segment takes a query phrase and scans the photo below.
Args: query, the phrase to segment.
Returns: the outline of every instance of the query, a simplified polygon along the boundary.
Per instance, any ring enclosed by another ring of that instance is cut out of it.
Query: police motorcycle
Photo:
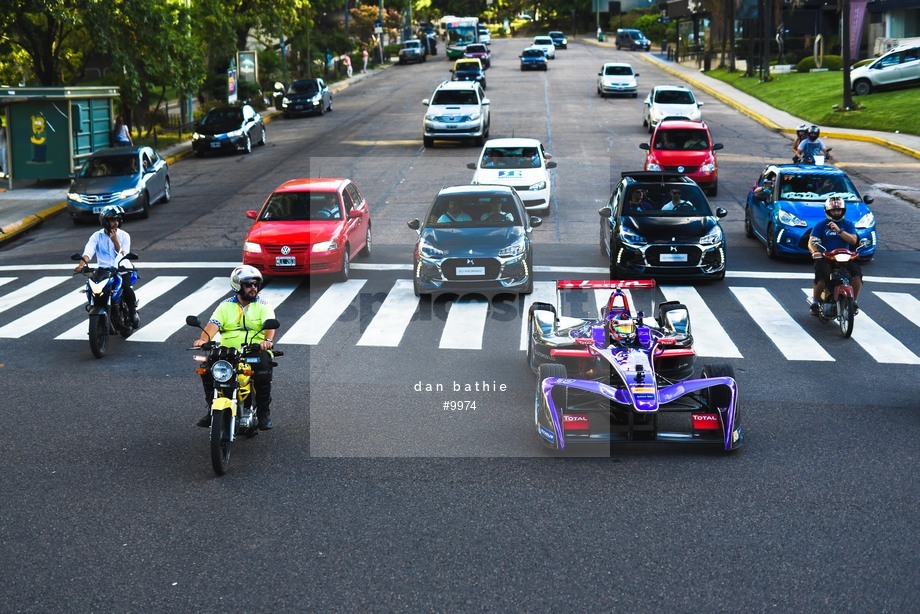
[[[246,338],[240,349],[222,346],[216,341],[210,339],[199,347],[188,348],[204,353],[195,357],[196,362],[203,363],[195,371],[202,376],[209,370],[214,381],[213,399],[211,405],[210,448],[212,467],[218,476],[224,475],[229,467],[232,445],[238,434],[250,438],[258,434],[258,420],[253,385],[253,365],[259,363],[259,343],[250,343],[250,339],[254,339],[265,330],[275,330],[281,326],[277,319],[268,319],[263,322],[263,327],[256,331],[246,331]],[[185,324],[204,330],[197,316],[188,315]],[[283,351],[271,350],[274,357],[282,357]]]
[[[822,323],[836,321],[844,338],[849,338],[852,334],[856,310],[855,295],[846,264],[859,259],[859,250],[869,244],[869,239],[861,239],[855,251],[844,248],[840,248],[828,251],[815,237],[813,244],[822,254],[823,258],[831,262],[832,266],[830,276],[819,298],[817,316]],[[811,300],[807,299],[810,305]]]
[[[95,358],[103,358],[106,353],[109,336],[119,334],[124,338],[128,338],[136,328],[132,315],[123,300],[123,281],[122,274],[130,272],[130,285],[134,285],[139,277],[132,262],[139,257],[131,251],[117,260],[115,267],[97,267],[93,269],[87,264],[80,273],[87,277],[84,289],[87,299],[85,307],[89,317],[89,327],[88,331],[90,348]],[[79,262],[82,258],[82,254],[76,253],[71,256],[71,260]]]

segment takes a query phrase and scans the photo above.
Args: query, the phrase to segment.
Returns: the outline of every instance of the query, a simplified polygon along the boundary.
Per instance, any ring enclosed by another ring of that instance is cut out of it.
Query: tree
[[[38,85],[47,86],[58,86],[70,83],[82,76],[85,59],[92,48],[91,38],[85,28],[79,0],[13,0],[11,10],[4,9],[0,18],[5,43],[11,56],[26,59]],[[24,80],[31,81],[20,67],[3,67],[13,76],[17,71]]]

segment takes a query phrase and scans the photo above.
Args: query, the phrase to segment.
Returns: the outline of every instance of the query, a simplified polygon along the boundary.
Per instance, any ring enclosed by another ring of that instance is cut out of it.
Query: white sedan
[[[656,86],[649,94],[644,101],[643,124],[651,134],[662,119],[666,117],[681,117],[693,121],[701,121],[702,117],[700,107],[704,104],[696,100],[692,92],[684,86]]]
[[[532,46],[537,47],[543,50],[548,59],[555,59],[555,49],[556,49],[551,37],[547,36],[535,36],[533,40]]]

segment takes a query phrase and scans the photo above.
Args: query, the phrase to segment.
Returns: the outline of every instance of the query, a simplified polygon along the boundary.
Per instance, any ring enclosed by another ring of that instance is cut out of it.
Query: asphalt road
[[[274,378],[276,430],[236,444],[229,474],[217,479],[209,466],[206,431],[191,426],[204,407],[188,344],[195,332],[180,325],[156,342],[114,340],[109,357],[93,360],[85,341],[54,338],[82,321],[78,307],[19,337],[7,331],[0,346],[0,382],[13,398],[0,439],[0,457],[6,467],[0,494],[0,611],[410,611],[582,609],[624,611],[917,611],[917,368],[908,356],[920,353],[919,322],[870,293],[860,302],[865,312],[908,351],[893,363],[807,317],[803,289],[810,264],[767,260],[760,245],[743,238],[741,203],[764,164],[787,156],[788,141],[704,95],[704,115],[720,143],[721,188],[713,204],[726,207],[731,275],[724,282],[681,288],[698,294],[740,355],[701,357],[734,364],[741,394],[746,446],[732,456],[697,448],[640,445],[572,458],[545,458],[531,429],[533,380],[519,348],[521,306],[513,301],[491,303],[481,329],[460,337],[480,341],[481,349],[448,349],[443,342],[453,306],[441,301],[417,309],[396,346],[359,345],[405,270],[383,267],[410,263],[413,234],[404,221],[420,216],[440,187],[468,181],[477,147],[421,147],[422,104],[449,68],[441,55],[424,64],[393,68],[338,95],[331,115],[269,123],[269,145],[244,156],[184,160],[172,168],[174,201],[154,209],[150,220],[128,222],[144,283],[169,276],[183,277],[172,290],[141,308],[147,324],[226,269],[207,265],[235,261],[249,220],[244,216],[284,180],[300,176],[349,176],[372,203],[375,252],[353,276],[365,283],[318,343],[289,343]],[[487,93],[492,101],[492,136],[537,136],[558,161],[554,206],[537,232],[536,262],[541,282],[606,266],[597,249],[597,212],[621,171],[641,168],[641,100],[597,98],[593,76],[603,60],[632,58],[644,87],[671,81],[632,54],[573,44],[542,74],[517,71],[518,41],[497,41]],[[871,144],[834,144],[840,165],[856,173],[858,188],[873,194],[882,247],[865,275],[879,278],[865,290],[900,293],[918,300],[917,207],[888,194],[891,185],[916,186],[916,163]],[[5,290],[49,276],[67,276],[67,269],[37,270],[35,266],[66,263],[92,230],[59,217],[0,251],[0,277],[14,277]],[[747,288],[765,289],[830,357],[829,361],[784,354],[742,298]],[[334,287],[325,279],[303,281],[277,309],[288,332]],[[476,411],[444,411],[454,384],[507,386],[504,392],[461,392],[478,403]],[[45,299],[43,295],[0,313],[0,331],[34,322]],[[444,383],[450,394],[415,391],[416,384]],[[65,279],[54,299],[80,285]]]

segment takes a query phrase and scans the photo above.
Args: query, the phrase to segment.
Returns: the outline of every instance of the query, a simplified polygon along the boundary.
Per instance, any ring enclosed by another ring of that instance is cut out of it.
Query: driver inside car
[[[674,188],[670,190],[671,199],[662,205],[661,210],[664,211],[692,211],[696,209],[692,202],[682,199],[682,194],[679,188]]]

